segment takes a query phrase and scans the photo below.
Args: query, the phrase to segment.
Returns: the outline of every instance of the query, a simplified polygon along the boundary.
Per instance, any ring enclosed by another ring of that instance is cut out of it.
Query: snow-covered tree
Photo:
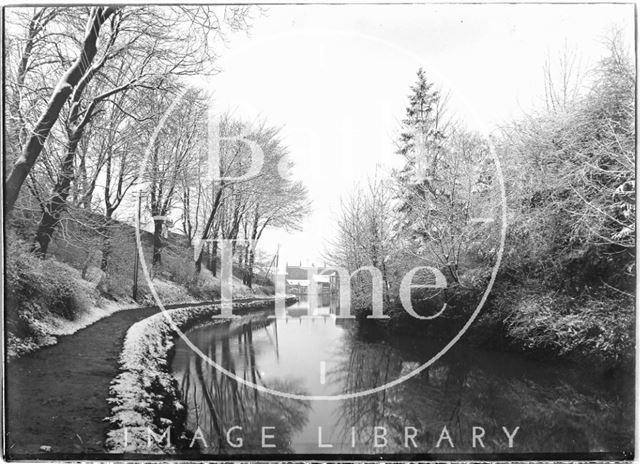
[[[397,197],[399,201],[399,219],[396,225],[397,233],[408,241],[407,246],[412,249],[419,258],[444,270],[451,283],[460,283],[461,271],[459,267],[461,261],[466,259],[471,249],[477,248],[479,240],[488,238],[486,231],[482,232],[482,222],[476,220],[483,210],[487,212],[486,196],[490,194],[492,182],[492,166],[488,144],[478,135],[467,130],[459,123],[449,120],[445,115],[446,100],[431,82],[427,81],[424,71],[420,68],[416,84],[412,88],[398,143],[398,154],[405,158],[404,166],[395,172]]]

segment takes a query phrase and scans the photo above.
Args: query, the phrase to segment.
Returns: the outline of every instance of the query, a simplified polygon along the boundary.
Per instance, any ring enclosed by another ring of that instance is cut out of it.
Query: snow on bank
[[[42,348],[56,344],[59,336],[71,335],[114,313],[125,310],[133,310],[155,305],[155,300],[145,301],[142,306],[131,299],[110,300],[98,294],[96,283],[87,281],[81,278],[78,271],[62,263],[75,278],[72,283],[75,288],[76,293],[83,303],[81,308],[71,319],[47,310],[43,308],[28,319],[29,323],[36,335],[19,337],[9,332],[7,339],[7,356],[10,361],[14,359]],[[184,303],[184,304],[199,303],[181,286],[173,282],[156,278],[153,283],[160,298],[165,304]]]
[[[206,321],[221,323],[229,321],[222,319],[211,320],[210,316],[219,313],[220,307],[216,305],[193,307],[170,310],[166,314],[162,312],[134,324],[127,333],[120,359],[121,373],[112,381],[109,400],[111,415],[108,419],[112,428],[107,437],[106,446],[109,451],[115,453],[133,452],[155,454],[175,453],[175,445],[187,442],[190,434],[184,427],[187,412],[181,401],[177,382],[170,372],[170,356],[176,334],[170,321],[183,331],[197,324]],[[250,302],[234,304],[234,313],[267,309],[273,305],[273,299],[263,299]],[[171,444],[167,447],[165,439],[160,445],[152,436],[149,431],[161,436],[170,425]]]
[[[109,300],[102,298],[87,311],[79,315],[76,319],[72,320],[61,318],[57,318],[51,321],[47,330],[52,336],[70,335],[116,312],[124,310],[133,310],[156,305],[155,300],[150,300],[141,306],[131,299],[117,301]],[[154,287],[159,296],[161,301],[165,304],[177,304],[175,303],[194,304],[201,303],[201,301],[196,300],[189,294],[185,288],[174,282],[156,278],[153,282]]]
[[[101,298],[72,320],[63,317],[49,312],[43,312],[38,319],[34,318],[30,323],[41,335],[30,337],[16,337],[9,333],[7,357],[9,361],[47,346],[55,345],[58,341],[57,337],[71,335],[82,329],[87,327],[102,319],[122,310],[133,310],[141,307],[125,301],[113,301]]]

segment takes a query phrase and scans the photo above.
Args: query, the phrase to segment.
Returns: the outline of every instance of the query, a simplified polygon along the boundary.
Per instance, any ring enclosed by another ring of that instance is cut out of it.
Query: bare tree
[[[68,88],[71,102],[64,123],[65,155],[61,160],[51,191],[42,207],[43,214],[36,236],[35,250],[44,256],[53,232],[67,203],[75,173],[75,160],[84,135],[91,122],[107,103],[121,107],[113,97],[118,94],[127,92],[134,88],[153,89],[163,88],[173,77],[216,71],[211,64],[215,58],[212,52],[215,39],[224,38],[224,30],[237,30],[247,27],[248,7],[230,7],[222,11],[209,7],[151,7],[145,6],[109,10],[95,19],[98,9],[74,8],[75,18],[63,32],[73,38],[76,20],[86,14],[93,20],[92,33],[85,38],[91,60],[82,57],[81,66],[71,74],[70,84],[60,92],[54,92],[56,104],[47,109],[47,137],[51,131],[69,96],[62,98]],[[26,157],[28,167],[20,158],[8,180],[8,211],[12,208],[11,190],[19,191],[21,183],[20,176],[31,171],[37,156]],[[86,194],[92,195],[92,184],[104,163],[103,159],[95,163],[96,170],[91,178],[83,177],[87,184]],[[80,175],[85,176],[87,153],[81,151]],[[109,24],[108,34],[100,34],[94,23]],[[16,178],[19,183],[15,190],[12,186]],[[81,200],[85,207],[90,197]],[[181,47],[174,46],[179,38]],[[39,135],[38,140],[47,139]],[[51,116],[55,109],[55,118]]]
[[[548,56],[544,65],[545,101],[547,109],[551,111],[563,111],[568,110],[571,105],[577,102],[583,75],[580,68],[580,62],[578,54],[576,50],[571,48],[565,43],[555,62]]]
[[[135,183],[139,181],[140,165],[143,161],[145,134],[151,133],[150,126],[153,122],[153,118],[142,114],[149,114],[150,107],[144,103],[136,103],[137,99],[132,99],[125,94],[121,94],[118,103],[110,106],[102,115],[104,123],[100,128],[101,132],[100,137],[96,137],[94,152],[98,157],[94,162],[93,175],[87,180],[84,156],[82,157],[76,183],[80,190],[79,199],[86,207],[90,205],[98,174],[104,172],[102,196],[105,220],[105,226],[102,231],[103,238],[101,268],[106,271],[111,251],[111,227],[114,215]],[[144,91],[138,90],[139,99],[143,101]],[[122,109],[127,103],[131,108]],[[140,116],[136,116],[136,111]]]
[[[8,142],[9,153],[17,158],[18,154],[22,149],[28,134],[27,122],[29,110],[23,107],[27,105],[32,106],[34,87],[27,79],[40,69],[49,65],[52,58],[47,44],[53,32],[47,27],[52,20],[62,13],[60,9],[44,7],[21,10],[17,10],[7,17],[7,24],[8,28],[15,27],[24,33],[23,37],[16,34],[7,34],[7,50],[5,54],[8,64],[14,58],[17,65],[10,64],[6,67],[7,73],[7,102]]]
[[[202,267],[203,249],[204,243],[212,243],[211,258],[215,267],[215,252],[216,242],[206,242],[218,238],[220,227],[220,213],[223,200],[230,190],[230,186],[234,184],[225,178],[241,177],[239,173],[242,166],[243,151],[248,148],[241,142],[233,138],[242,135],[245,127],[241,122],[233,120],[229,114],[225,114],[220,117],[217,125],[221,142],[219,146],[219,176],[215,178],[209,178],[205,200],[203,204],[203,227],[200,232],[201,246],[195,257],[195,271],[196,277],[200,272]],[[215,269],[212,269],[215,274]]]
[[[86,24],[85,33],[81,43],[79,56],[60,79],[43,112],[29,137],[23,150],[5,182],[5,211],[8,215],[13,208],[23,183],[39,156],[46,140],[64,105],[74,89],[90,67],[97,52],[97,43],[101,27],[116,10],[112,7],[93,7]]]
[[[344,267],[353,272],[364,266],[373,266],[381,271],[383,281],[385,297],[388,301],[390,288],[389,263],[397,252],[397,234],[391,229],[395,218],[393,190],[389,182],[376,176],[368,180],[365,186],[357,186],[348,198],[342,200],[340,214],[337,223],[337,235],[325,254],[326,259],[333,264]],[[356,294],[361,294],[365,285],[369,282],[365,273],[358,273],[354,278],[356,282]]]
[[[175,204],[182,175],[193,157],[200,157],[203,147],[205,124],[206,106],[201,91],[189,90],[173,110],[169,113],[162,129],[153,142],[150,155],[147,162],[145,183],[148,187],[149,193],[149,208],[154,221],[153,244],[153,264],[161,264],[161,236],[165,222]],[[163,94],[159,94],[156,108],[155,115],[159,120],[169,108],[169,98]]]
[[[180,197],[181,207],[181,214],[180,221],[182,225],[182,230],[187,240],[188,247],[191,247],[199,229],[200,213],[203,206],[204,188],[206,181],[206,173],[202,166],[201,160],[196,158],[192,158],[192,165],[186,168],[180,179],[181,187]]]
[[[201,234],[202,240],[214,239],[209,246],[212,272],[216,274],[216,258],[217,246],[215,239],[226,239],[235,240],[234,250],[238,252],[238,261],[244,272],[244,284],[252,287],[256,247],[265,230],[270,227],[294,230],[300,227],[301,220],[309,211],[306,188],[300,183],[281,176],[280,169],[285,160],[287,153],[279,138],[277,129],[269,127],[264,123],[251,125],[231,119],[229,115],[223,115],[220,126],[222,141],[220,148],[220,161],[221,177],[235,178],[240,180],[213,181],[210,188],[211,196],[203,204],[208,216]],[[253,178],[243,179],[240,177],[247,172],[253,160],[250,147],[246,143],[236,139],[240,134],[257,144],[263,152],[263,164],[259,173]],[[202,249],[195,262],[196,274],[201,271]]]

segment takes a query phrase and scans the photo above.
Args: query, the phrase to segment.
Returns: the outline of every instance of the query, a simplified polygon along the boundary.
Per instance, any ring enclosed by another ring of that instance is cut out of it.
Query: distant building
[[[302,293],[308,293],[310,284],[309,277],[309,270],[314,269],[313,267],[292,266],[286,265],[286,292],[295,294]],[[337,291],[337,272],[325,267],[315,269],[314,280],[318,293]],[[326,271],[326,275],[322,273]]]

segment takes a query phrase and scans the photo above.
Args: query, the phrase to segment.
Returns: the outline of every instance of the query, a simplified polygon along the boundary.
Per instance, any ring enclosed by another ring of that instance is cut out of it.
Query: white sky
[[[281,261],[321,264],[320,255],[332,234],[341,196],[346,196],[356,182],[375,172],[377,165],[386,166],[398,161],[393,144],[418,67],[423,66],[429,78],[450,94],[452,111],[473,127],[490,131],[498,124],[541,102],[543,91],[543,66],[547,56],[555,57],[566,45],[577,50],[584,68],[602,56],[604,39],[613,27],[621,28],[626,34],[627,44],[633,45],[633,5],[421,5],[328,5],[268,6],[264,16],[257,17],[249,35],[237,34],[231,37],[218,62],[223,71],[208,81],[207,86],[214,90],[218,111],[232,110],[236,116],[252,120],[260,116],[273,125],[282,126],[282,136],[296,164],[294,175],[308,186],[314,207],[300,233],[288,234],[282,231],[268,231],[259,247],[272,254],[281,243]]]

